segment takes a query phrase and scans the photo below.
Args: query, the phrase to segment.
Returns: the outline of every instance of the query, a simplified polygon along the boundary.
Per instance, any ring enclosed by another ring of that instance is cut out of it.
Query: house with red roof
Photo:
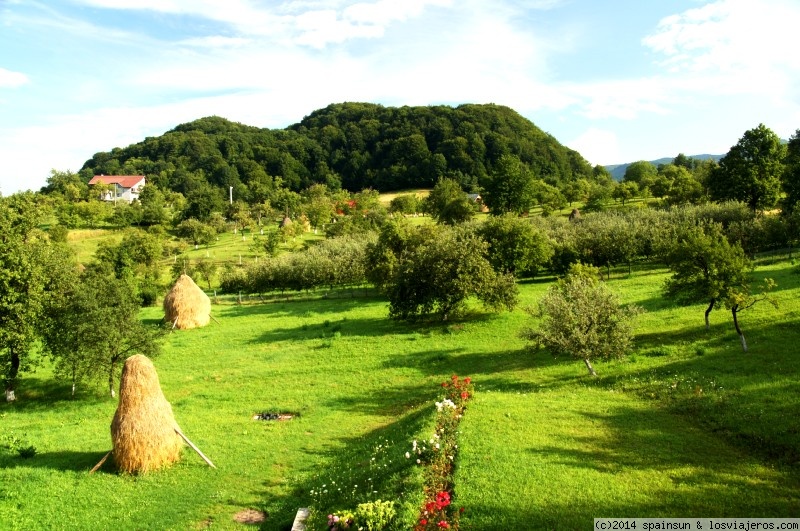
[[[116,175],[112,176],[96,175],[89,181],[89,185],[103,184],[109,188],[101,194],[101,199],[108,201],[124,200],[130,202],[137,200],[142,188],[145,184],[145,177],[141,175],[129,176]]]

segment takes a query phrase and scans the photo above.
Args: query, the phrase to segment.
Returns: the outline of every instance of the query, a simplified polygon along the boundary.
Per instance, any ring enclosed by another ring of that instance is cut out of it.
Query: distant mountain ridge
[[[637,161],[633,161],[628,163],[607,165],[605,167],[616,181],[621,181],[629,165]],[[701,154],[688,156],[690,158],[700,160],[707,160],[711,159],[718,162],[724,155]],[[664,157],[659,159],[648,161],[656,166],[663,164],[671,163],[675,157]]]

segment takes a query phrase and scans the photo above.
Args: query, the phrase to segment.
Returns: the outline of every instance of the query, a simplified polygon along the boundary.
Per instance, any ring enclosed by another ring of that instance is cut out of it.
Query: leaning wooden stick
[[[209,316],[215,323],[220,324],[218,320],[211,315],[209,313]]]
[[[90,474],[92,474],[98,470],[105,462],[108,458],[113,452],[113,448],[90,470]]]
[[[175,431],[193,450],[197,452],[200,457],[210,466],[216,469],[216,466],[212,463],[210,459],[204,455],[200,449],[191,442],[179,428],[175,427]]]

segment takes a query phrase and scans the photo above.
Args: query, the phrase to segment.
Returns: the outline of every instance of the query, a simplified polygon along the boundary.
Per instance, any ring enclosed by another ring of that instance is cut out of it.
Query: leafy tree
[[[625,202],[637,196],[639,192],[639,187],[636,182],[628,181],[615,186],[612,192],[612,197],[621,202],[624,207]]]
[[[474,208],[468,197],[459,184],[455,180],[447,178],[441,178],[434,187],[430,194],[425,198],[423,208],[428,213],[438,222],[444,224],[453,225],[467,221],[474,216]]]
[[[217,271],[218,267],[217,263],[211,260],[207,260],[201,257],[196,260],[194,264],[194,271],[202,277],[206,282],[209,290],[212,290],[212,280]]]
[[[522,332],[522,337],[534,343],[538,347],[548,348],[554,356],[569,355],[584,362],[591,376],[597,376],[591,362],[595,358],[608,359],[622,357],[630,347],[633,336],[633,318],[643,310],[635,306],[621,307],[617,297],[605,284],[598,279],[599,273],[596,268],[573,264],[565,277],[552,286],[540,301],[537,309],[528,309],[528,314],[543,319],[537,329],[527,329]]]
[[[535,176],[519,158],[513,155],[503,155],[499,160],[490,178],[486,180],[484,187],[483,201],[494,215],[499,215],[509,212],[519,214],[527,212],[536,201],[537,183]]]
[[[567,206],[568,203],[565,197],[558,188],[542,181],[537,181],[536,191],[535,195],[536,201],[542,208],[542,216],[549,216],[551,213]]]
[[[678,169],[674,173],[671,180],[671,186],[666,194],[668,202],[673,205],[684,204],[698,204],[704,200],[704,191],[702,185],[693,174],[689,173],[683,166],[674,166]]]
[[[785,168],[782,177],[782,187],[785,195],[782,201],[783,213],[790,216],[800,201],[800,130],[799,128],[789,140],[787,147],[787,154],[785,160]]]
[[[253,250],[257,252],[262,252],[269,256],[277,256],[279,249],[279,247],[283,240],[283,234],[280,229],[270,228],[261,235],[256,235],[253,240],[250,247]]]
[[[783,173],[783,161],[786,151],[786,147],[775,133],[761,123],[759,126],[746,132],[736,145],[732,146],[728,153],[720,160],[718,169],[710,174],[708,184],[712,199],[717,201],[726,200],[733,200],[745,202],[753,212],[764,210],[773,207],[777,202],[781,189],[781,177]]]
[[[666,176],[660,173],[653,181],[649,188],[652,195],[657,198],[662,198],[668,195],[670,191],[672,185],[672,181]]]
[[[34,199],[34,194],[28,192],[0,198],[0,368],[4,380],[6,401],[16,400],[15,390],[19,373],[34,368],[36,361],[31,354],[40,330],[40,322],[45,310],[66,286],[70,285],[77,270],[74,259],[66,246],[48,240],[45,234],[38,230],[40,212]]]
[[[535,227],[527,220],[511,214],[491,217],[478,228],[478,233],[488,244],[488,258],[494,269],[500,273],[507,273],[517,276],[530,275],[534,276],[550,259],[553,255],[553,248],[546,234]]]
[[[59,171],[52,168],[50,175],[47,179],[47,185],[41,189],[41,192],[47,194],[57,194],[62,196],[65,201],[74,203],[86,198],[88,193],[88,187],[87,183],[83,181],[79,175],[69,171]]]
[[[672,164],[675,166],[682,167],[690,171],[694,169],[698,162],[698,161],[691,157],[687,157],[684,153],[680,153],[673,159]]]
[[[176,228],[176,234],[180,237],[185,239],[192,243],[196,250],[200,244],[206,245],[212,242],[216,236],[216,231],[208,224],[199,221],[193,218],[190,218],[181,222]]]
[[[142,210],[141,222],[145,225],[165,225],[169,220],[169,214],[167,208],[167,201],[165,195],[158,187],[153,184],[146,184],[140,192],[139,196],[139,200]]]
[[[66,289],[63,299],[48,310],[43,333],[44,345],[54,360],[56,374],[71,379],[73,396],[79,383],[87,379],[106,380],[111,397],[115,397],[115,385],[124,359],[131,355],[139,353],[152,357],[160,352],[159,339],[163,332],[157,328],[145,326],[138,318],[140,308],[135,288],[130,282],[110,276],[100,268],[89,267],[82,276],[79,282]]]
[[[502,275],[495,272],[487,258],[487,244],[472,231],[462,227],[437,226],[410,231],[397,254],[387,246],[385,253],[374,253],[390,263],[390,268],[379,264],[368,264],[374,272],[377,265],[385,271],[391,271],[391,277],[381,284],[390,301],[389,316],[395,319],[412,320],[435,312],[443,321],[459,312],[468,298],[475,295],[490,310],[513,309],[517,302],[517,288],[512,275]]]
[[[332,220],[334,213],[334,206],[331,198],[327,195],[321,196],[318,195],[310,197],[302,204],[300,208],[307,218],[311,226],[316,230]]]
[[[420,208],[420,201],[415,194],[403,194],[395,197],[391,200],[389,207],[389,212],[408,215],[417,213]]]
[[[626,169],[623,179],[624,182],[631,182],[635,183],[641,188],[650,186],[655,179],[658,173],[658,168],[648,161],[640,160],[629,165]]]
[[[111,215],[108,219],[109,222],[117,227],[123,228],[133,225],[141,225],[143,218],[143,210],[139,202],[128,203],[126,202],[119,202],[114,205]]]
[[[186,194],[186,205],[181,215],[181,219],[185,219],[194,218],[203,221],[208,221],[213,212],[222,212],[224,203],[221,190],[213,187],[207,183],[203,184],[192,190]]]
[[[604,184],[600,183],[593,183],[589,191],[586,202],[583,209],[588,212],[597,212],[605,209],[613,193],[614,185],[611,183]]]
[[[740,244],[731,244],[724,236],[721,225],[714,223],[710,224],[686,227],[664,254],[664,259],[673,274],[666,282],[664,289],[666,294],[681,303],[708,302],[705,312],[705,327],[709,329],[709,314],[713,309],[724,306],[731,311],[735,328],[742,344],[743,350],[747,351],[747,344],[738,322],[738,313],[766,297],[762,295],[758,297],[751,295],[749,273],[753,269]],[[766,280],[765,289],[770,289],[774,285],[771,280]]]

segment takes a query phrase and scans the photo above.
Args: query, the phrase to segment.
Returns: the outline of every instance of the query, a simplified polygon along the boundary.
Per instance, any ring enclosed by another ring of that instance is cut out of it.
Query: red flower
[[[463,380],[464,384],[469,385],[471,382],[471,378],[469,377],[467,377]]]
[[[448,492],[443,491],[436,494],[435,503],[436,507],[440,510],[449,505],[450,503],[450,496]]]
[[[465,391],[464,390],[461,394],[461,398],[464,400],[467,400],[469,397],[469,393]]]
[[[451,377],[451,379],[453,382],[457,382],[458,380],[458,376],[455,374],[454,373]]]
[[[450,527],[449,523],[443,520],[441,521],[439,521],[437,525],[440,528],[448,528]]]
[[[425,518],[422,518],[419,523],[424,526],[425,524],[426,526],[428,522],[427,521]]]
[[[461,508],[460,506],[459,512],[463,514],[465,510],[466,509],[462,506]]]
[[[442,382],[441,386],[444,388],[448,387],[449,384],[446,382]]]
[[[429,513],[434,513],[437,509],[437,503],[435,502],[428,502],[425,507],[426,512]]]

